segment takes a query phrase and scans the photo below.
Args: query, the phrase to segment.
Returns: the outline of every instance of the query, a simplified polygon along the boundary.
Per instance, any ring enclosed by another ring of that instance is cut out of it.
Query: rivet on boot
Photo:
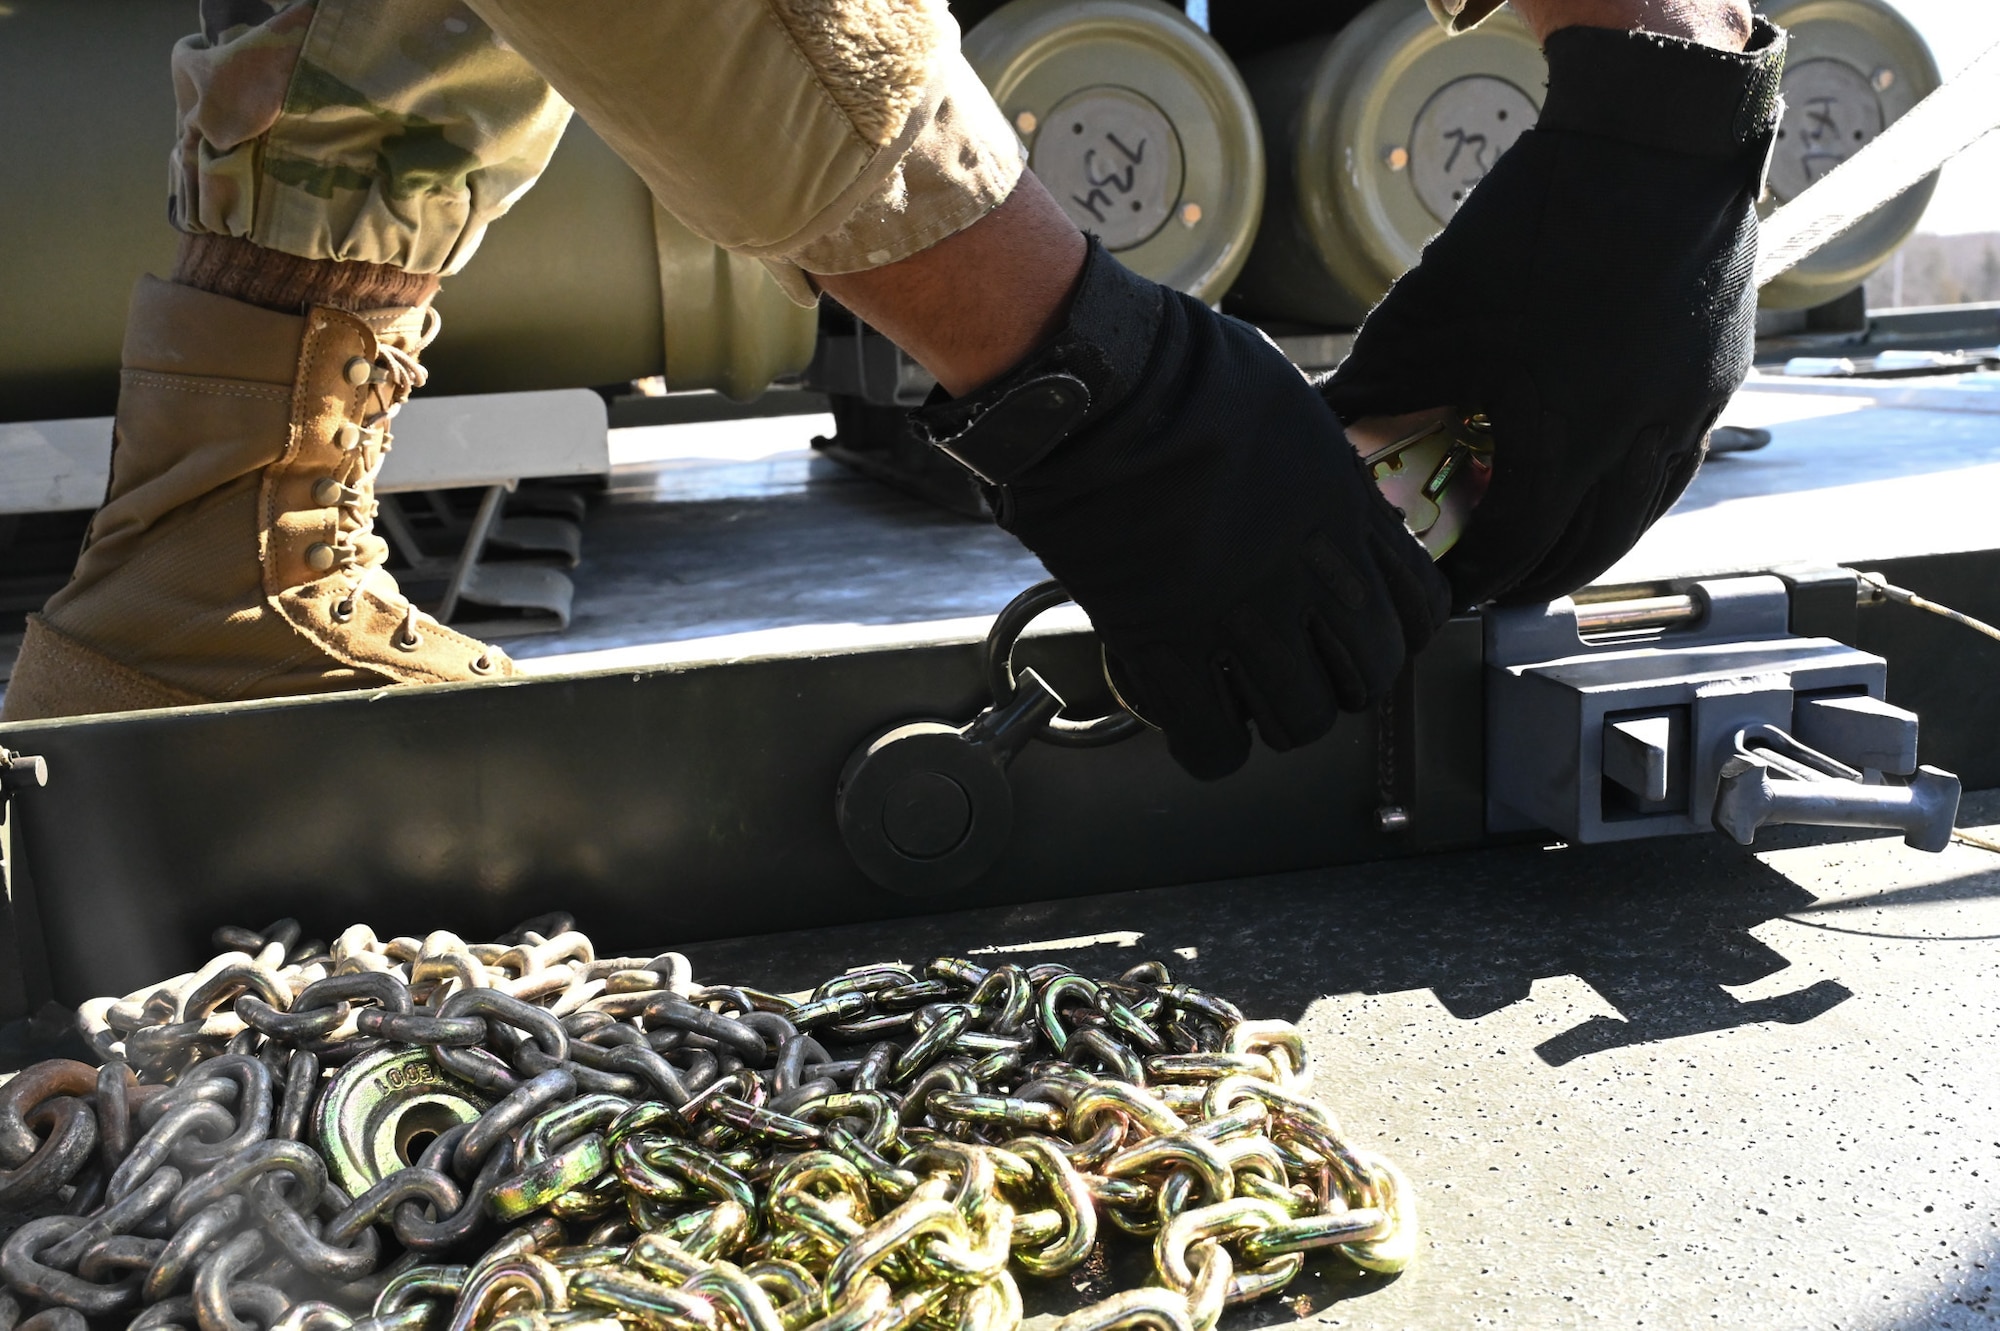
[[[309,567],[318,572],[326,572],[332,569],[336,561],[335,551],[329,544],[317,542],[308,547],[305,553],[305,560]]]
[[[339,481],[331,477],[323,477],[314,484],[312,495],[314,503],[322,507],[330,507],[339,503],[345,490]]]
[[[367,384],[373,369],[370,363],[365,357],[357,356],[349,359],[344,368],[344,377],[349,384],[357,387]]]

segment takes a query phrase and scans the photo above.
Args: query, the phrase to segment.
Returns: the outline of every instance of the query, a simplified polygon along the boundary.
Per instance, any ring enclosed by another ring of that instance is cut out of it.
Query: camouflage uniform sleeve
[[[904,258],[975,222],[1007,198],[1025,165],[1019,140],[959,52],[958,29],[943,0],[597,0],[583,8],[568,0],[468,0],[471,5],[554,85],[645,180],[661,203],[697,233],[733,252],[761,259],[795,300],[809,304],[815,295],[807,274],[864,271]]]
[[[424,272],[456,272],[486,231],[545,169],[574,104],[685,225],[728,250],[764,261],[793,299],[809,305],[816,296],[808,274],[860,271],[902,259],[973,223],[1008,197],[1026,163],[1018,139],[958,51],[958,28],[940,0],[487,0],[202,0],[202,31],[176,46],[173,74],[181,118],[171,177],[171,213],[181,229],[232,235],[303,257],[372,261]]]
[[[1454,33],[1465,31],[1477,25],[1502,5],[1505,0],[1427,0],[1431,12],[1448,31]]]
[[[169,170],[170,217],[181,230],[229,235],[298,256],[388,264],[419,272],[455,272],[472,255],[485,231],[542,173],[566,126],[571,110],[538,73],[458,0],[200,0],[201,31],[178,42],[171,59],[179,128]]]

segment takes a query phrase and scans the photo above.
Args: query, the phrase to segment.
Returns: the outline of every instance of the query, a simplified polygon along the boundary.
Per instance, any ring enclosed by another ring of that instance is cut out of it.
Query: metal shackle
[[[863,742],[847,760],[836,788],[835,810],[843,841],[858,866],[877,884],[906,896],[929,896],[967,886],[992,868],[1006,848],[1013,826],[1013,797],[1006,768],[1028,743],[1038,740],[1060,747],[1102,747],[1139,733],[1145,724],[1127,710],[1084,721],[1062,718],[1063,699],[1035,670],[1013,666],[1013,650],[1026,627],[1040,614],[1071,599],[1061,585],[1052,581],[1031,586],[1002,609],[982,647],[982,663],[994,703],[967,724],[922,720],[897,725]]]

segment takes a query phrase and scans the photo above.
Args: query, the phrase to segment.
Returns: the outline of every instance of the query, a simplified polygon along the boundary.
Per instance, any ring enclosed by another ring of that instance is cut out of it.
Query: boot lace
[[[341,442],[346,457],[340,476],[333,478],[338,489],[335,505],[339,512],[333,547],[335,570],[349,578],[346,594],[332,607],[335,620],[345,622],[355,612],[355,600],[374,578],[388,579],[385,596],[404,605],[404,619],[390,639],[393,647],[410,652],[420,646],[419,624],[430,619],[404,597],[383,566],[383,544],[373,537],[373,524],[380,508],[373,487],[391,446],[390,425],[406,400],[427,382],[428,372],[417,357],[438,335],[442,320],[434,308],[426,308],[422,328],[413,338],[410,350],[381,340],[369,374],[370,401],[359,423],[342,431]],[[483,654],[475,668],[490,664]]]

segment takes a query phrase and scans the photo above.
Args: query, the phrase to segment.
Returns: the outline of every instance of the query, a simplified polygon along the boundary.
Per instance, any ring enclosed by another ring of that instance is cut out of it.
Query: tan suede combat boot
[[[416,357],[436,334],[437,316],[428,306],[350,313],[316,306],[301,318],[149,277],[135,291],[126,338],[108,496],[92,523],[73,578],[29,624],[0,719],[19,720],[402,684],[469,680],[512,675],[514,666],[502,652],[435,623],[408,603],[383,565],[387,545],[373,533],[374,480],[390,444],[390,417],[425,376]]]

